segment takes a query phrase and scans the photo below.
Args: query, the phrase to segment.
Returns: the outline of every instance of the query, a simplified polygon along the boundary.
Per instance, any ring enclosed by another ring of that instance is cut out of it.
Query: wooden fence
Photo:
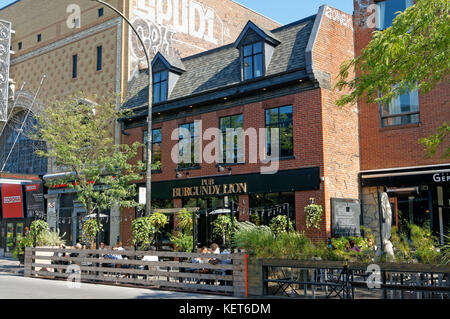
[[[376,287],[369,288],[368,283],[373,283],[369,277],[373,274],[373,268],[366,264],[329,261],[312,261],[257,259],[251,258],[248,264],[248,295],[253,296],[277,296],[307,298],[361,298],[406,299],[416,298],[421,299],[450,299],[450,265],[399,264],[393,263],[375,265],[379,267],[379,281]]]
[[[118,284],[130,284],[156,288],[169,288],[186,291],[201,291],[211,293],[219,293],[231,295],[235,297],[246,297],[246,254],[198,254],[188,253],[143,251],[91,250],[60,249],[54,248],[36,248],[26,247],[25,254],[24,277],[31,277],[66,280],[74,279],[78,275],[81,282],[88,282]],[[192,263],[193,258],[214,259],[218,260],[219,264],[203,263]],[[155,261],[142,261],[143,256],[152,256]],[[115,256],[120,255],[124,259],[109,259],[111,255]]]

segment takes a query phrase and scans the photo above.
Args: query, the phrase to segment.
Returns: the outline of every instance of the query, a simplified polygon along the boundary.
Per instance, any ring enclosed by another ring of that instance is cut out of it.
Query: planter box
[[[47,264],[51,266],[52,264],[52,260],[38,259],[39,256],[44,257],[52,257],[54,256],[54,252],[38,251],[36,253],[36,258],[34,263],[39,264]],[[54,247],[36,247],[38,248],[57,249],[60,247],[56,246]],[[53,272],[55,270],[52,268],[46,268],[49,272]],[[39,271],[43,268],[37,267],[34,269],[37,271]]]

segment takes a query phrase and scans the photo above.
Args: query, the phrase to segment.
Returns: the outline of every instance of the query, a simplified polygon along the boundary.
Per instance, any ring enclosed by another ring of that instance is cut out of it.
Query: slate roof
[[[167,102],[177,99],[237,84],[241,82],[241,66],[239,54],[239,50],[234,47],[234,43],[208,51],[181,59],[182,64],[186,71],[179,78]],[[312,30],[316,16],[314,15],[304,19],[271,31],[271,32],[281,43],[275,49],[271,60],[270,65],[266,66],[266,72],[265,76],[271,76],[288,71],[301,69],[306,67],[306,57],[305,52]],[[141,71],[138,75],[131,79],[128,86],[127,99],[123,106],[127,108],[135,108],[147,105],[148,96],[147,85],[148,80],[146,71]]]

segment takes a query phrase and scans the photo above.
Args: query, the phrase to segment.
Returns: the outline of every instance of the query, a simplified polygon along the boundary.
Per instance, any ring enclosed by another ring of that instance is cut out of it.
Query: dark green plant
[[[279,215],[277,216],[271,220],[270,224],[270,228],[275,235],[276,236],[280,235],[282,233],[286,232],[288,223],[288,220],[286,216],[284,215]]]
[[[323,215],[323,209],[321,205],[314,204],[310,204],[304,208],[304,210],[306,214],[306,227],[309,228],[313,228],[320,229],[320,222],[322,221]]]
[[[177,216],[178,220],[178,228],[186,234],[188,234],[192,235],[193,231],[193,214],[185,208],[179,212]]]
[[[85,221],[82,226],[82,238],[84,242],[89,243],[91,247],[93,247],[98,233],[103,231],[103,225],[95,219],[93,218]]]
[[[143,217],[133,220],[131,226],[132,236],[133,240],[133,244],[139,248],[137,249],[143,250],[147,248],[151,245],[151,237],[154,235],[155,231],[154,227],[151,222],[149,217]]]
[[[234,231],[233,227],[232,226],[231,217],[227,215],[219,215],[215,221],[213,223],[213,235],[214,235],[221,238],[224,245],[231,242],[231,238]],[[234,224],[237,225],[238,221],[237,223],[236,217],[234,220]]]
[[[171,243],[174,244],[174,250],[178,252],[192,252],[193,250],[193,235],[180,232],[179,231],[176,235],[172,235],[170,238]]]

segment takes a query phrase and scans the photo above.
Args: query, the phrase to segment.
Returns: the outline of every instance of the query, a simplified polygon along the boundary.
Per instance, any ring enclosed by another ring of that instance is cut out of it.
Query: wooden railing
[[[143,251],[91,250],[58,249],[54,248],[36,248],[26,247],[25,256],[24,277],[30,277],[72,280],[76,274],[81,282],[89,282],[119,284],[130,284],[158,288],[169,288],[186,291],[199,291],[228,294],[237,297],[246,297],[246,266],[244,254],[198,254],[188,253]],[[217,259],[219,264],[203,263],[192,263],[193,258]],[[156,261],[142,261],[143,256],[152,256]],[[121,255],[123,259],[110,259],[107,255]]]
[[[285,260],[255,259],[251,258],[248,267],[248,295],[253,296],[264,297],[268,296],[304,298],[360,298],[407,299],[415,298],[420,299],[450,299],[450,265],[399,264],[393,263],[379,264],[379,283],[374,287],[370,287],[367,283],[373,283],[369,277],[373,274],[368,264],[352,263],[329,261],[307,261]]]

